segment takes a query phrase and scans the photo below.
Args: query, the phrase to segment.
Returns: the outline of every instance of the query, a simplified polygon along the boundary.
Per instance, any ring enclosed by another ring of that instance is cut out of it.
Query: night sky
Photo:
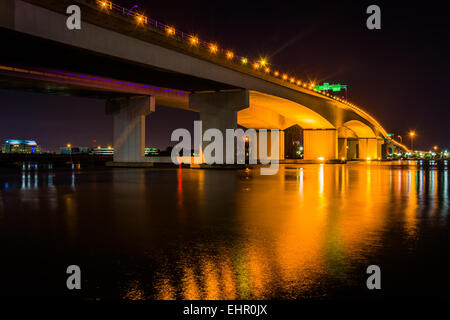
[[[402,135],[405,143],[409,146],[408,131],[412,129],[416,131],[415,148],[430,150],[434,145],[450,149],[448,92],[450,68],[448,37],[450,26],[447,12],[438,5],[398,1],[394,3],[343,1],[271,1],[132,1],[112,1],[127,7],[137,4],[149,17],[172,25],[188,33],[194,33],[206,41],[216,41],[221,47],[232,49],[238,54],[256,58],[266,56],[274,69],[294,75],[299,79],[323,82],[347,84],[349,88],[349,100],[369,112],[390,132]],[[112,118],[104,114],[104,102],[100,100],[0,90],[0,104],[2,109],[0,129],[0,141],[10,138],[35,139],[46,150],[55,150],[68,143],[79,146],[102,145],[112,144]],[[185,111],[157,107],[157,111],[148,118],[147,145],[164,149],[170,142],[170,135],[173,129],[181,127],[192,128],[192,121],[199,118],[197,114]],[[366,25],[366,9],[371,3],[381,6],[382,30],[367,30]]]

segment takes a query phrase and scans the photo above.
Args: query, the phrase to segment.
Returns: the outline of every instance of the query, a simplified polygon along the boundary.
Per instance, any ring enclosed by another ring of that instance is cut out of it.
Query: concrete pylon
[[[200,119],[202,122],[202,135],[207,130],[211,128],[215,128],[221,131],[225,142],[226,133],[226,129],[237,129],[237,112],[249,107],[249,92],[246,90],[238,90],[240,91],[216,92],[194,93],[189,96],[189,107],[200,112]],[[201,155],[203,149],[211,142],[205,141],[201,146],[195,146],[196,150],[198,148]],[[223,163],[225,163],[226,148],[226,144],[224,143],[223,157],[224,155]]]
[[[155,110],[155,97],[150,96],[144,97],[137,97],[114,99],[107,100],[106,107],[106,113],[113,115],[113,136],[114,158],[114,162],[125,162],[130,163],[145,162],[145,117]]]
[[[380,147],[377,138],[360,138],[358,139],[359,151],[359,159],[376,160],[381,157],[381,144]]]
[[[337,130],[333,129],[305,129],[303,132],[304,160],[336,160],[338,155],[338,139]]]
[[[338,158],[342,160],[347,160],[348,152],[348,147],[347,138],[338,138]]]

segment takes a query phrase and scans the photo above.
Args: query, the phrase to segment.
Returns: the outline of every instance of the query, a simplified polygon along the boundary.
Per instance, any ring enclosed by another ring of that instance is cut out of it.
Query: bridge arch
[[[377,160],[381,158],[381,145],[383,144],[384,140],[378,137],[377,133],[369,125],[357,120],[351,120],[344,123],[338,130],[338,154],[341,159],[350,160],[356,159],[371,160]]]

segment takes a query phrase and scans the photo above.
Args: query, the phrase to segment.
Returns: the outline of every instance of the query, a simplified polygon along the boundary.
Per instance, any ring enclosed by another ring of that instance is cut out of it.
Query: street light
[[[413,140],[415,135],[416,135],[415,131],[410,131],[409,133],[411,145],[411,152],[413,149]]]
[[[399,135],[396,137],[400,138],[400,142],[403,143],[402,138],[402,137],[403,136]]]

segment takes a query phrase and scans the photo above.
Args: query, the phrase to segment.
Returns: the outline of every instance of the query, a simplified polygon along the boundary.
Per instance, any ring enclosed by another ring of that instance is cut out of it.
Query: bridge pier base
[[[155,110],[155,97],[146,96],[148,97],[136,97],[115,99],[107,100],[106,105],[106,113],[113,115],[113,136],[114,158],[114,162],[125,162],[129,163],[146,162],[145,155],[145,117]]]
[[[338,142],[337,130],[335,129],[315,130],[317,129],[305,129],[303,132],[304,160],[333,160],[337,159],[338,154],[338,150],[337,146]]]
[[[348,142],[347,138],[338,138],[338,158],[342,160],[347,160]]]
[[[359,154],[358,158],[360,159],[371,160],[376,160],[381,158],[381,144],[379,143],[377,138],[359,138],[358,140],[359,150]]]
[[[249,107],[249,92],[246,90],[239,90],[241,91],[219,92],[194,93],[189,96],[189,107],[200,112],[200,119],[202,122],[202,136],[206,130],[214,128],[220,130],[223,135],[224,141],[226,136],[226,129],[237,129],[237,112]],[[210,142],[204,140],[201,146],[194,146],[194,148],[198,148],[201,155],[203,154],[203,150]],[[224,143],[223,146],[223,163],[225,163],[226,155],[226,144]]]

